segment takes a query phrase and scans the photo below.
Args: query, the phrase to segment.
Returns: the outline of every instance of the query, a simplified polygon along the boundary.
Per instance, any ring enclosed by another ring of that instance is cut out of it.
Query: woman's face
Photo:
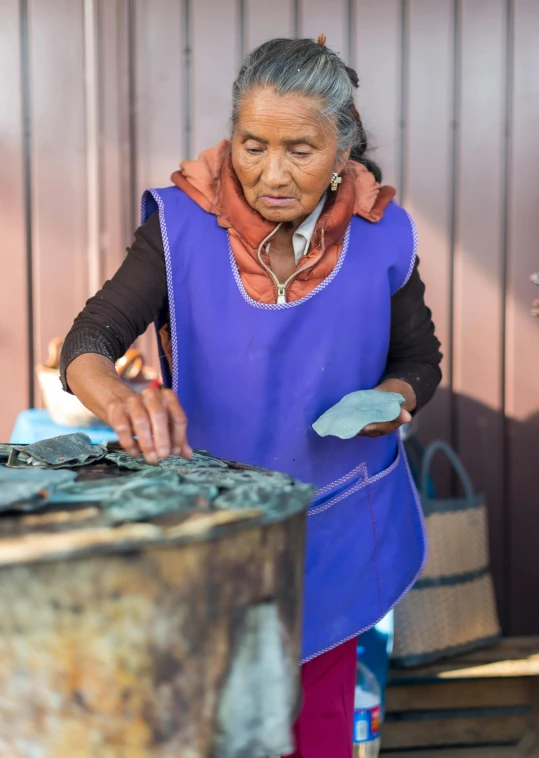
[[[319,118],[320,103],[317,99],[295,94],[280,96],[271,88],[258,88],[243,100],[232,140],[232,162],[248,203],[266,219],[275,222],[300,222],[313,211],[330,183],[333,172],[341,173],[350,152],[339,154],[336,129],[330,124],[324,124]]]

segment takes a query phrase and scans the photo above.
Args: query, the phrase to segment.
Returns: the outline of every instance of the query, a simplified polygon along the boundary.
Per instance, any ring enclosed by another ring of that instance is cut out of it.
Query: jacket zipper
[[[312,268],[320,261],[325,251],[325,246],[324,229],[322,229],[321,245],[322,249],[320,256],[311,263],[295,272],[282,284],[274,273],[264,262],[261,256],[261,252],[264,246],[267,247],[273,235],[277,232],[281,225],[281,222],[260,244],[258,248],[258,260],[266,272],[274,282],[277,292],[276,304],[283,304],[287,303],[286,290],[292,282],[299,274]]]

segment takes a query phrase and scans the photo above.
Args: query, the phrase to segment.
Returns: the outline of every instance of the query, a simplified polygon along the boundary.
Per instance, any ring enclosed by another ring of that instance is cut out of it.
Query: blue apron
[[[315,290],[297,302],[265,305],[250,299],[243,286],[225,229],[177,187],[147,191],[142,199],[142,219],[158,209],[166,260],[173,371],[162,361],[164,379],[177,393],[188,418],[189,444],[209,450],[212,454],[284,472],[319,488],[308,513],[302,654],[303,663],[375,625],[415,582],[425,560],[426,540],[420,505],[398,434],[374,439],[359,437],[349,440],[319,437],[312,429],[312,422],[349,392],[375,387],[384,376],[390,337],[391,297],[407,280],[414,266],[415,240],[408,214],[395,204],[389,205],[382,220],[375,224],[353,216],[336,268]]]

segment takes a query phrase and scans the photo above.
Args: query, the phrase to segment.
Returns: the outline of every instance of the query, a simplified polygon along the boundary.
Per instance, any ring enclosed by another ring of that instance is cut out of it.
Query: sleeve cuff
[[[414,414],[418,412],[428,404],[433,397],[441,381],[442,375],[441,369],[438,365],[428,364],[403,364],[390,367],[383,379],[398,379],[405,382],[411,386],[415,393],[417,405]]]
[[[83,354],[91,353],[101,355],[107,358],[114,363],[116,359],[113,354],[111,349],[103,335],[98,331],[87,327],[83,328],[73,328],[67,336],[62,349],[60,360],[60,378],[64,391],[73,394],[69,387],[66,377],[67,368],[74,359]]]

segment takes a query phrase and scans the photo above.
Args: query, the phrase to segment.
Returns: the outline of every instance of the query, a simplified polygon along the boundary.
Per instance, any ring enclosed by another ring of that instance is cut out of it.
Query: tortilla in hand
[[[344,439],[349,439],[357,435],[366,427],[371,424],[395,421],[401,413],[401,405],[405,402],[405,398],[400,394],[374,390],[365,390],[351,393],[342,398],[339,402],[324,413],[313,425],[313,429],[318,435],[323,437],[331,435]]]

